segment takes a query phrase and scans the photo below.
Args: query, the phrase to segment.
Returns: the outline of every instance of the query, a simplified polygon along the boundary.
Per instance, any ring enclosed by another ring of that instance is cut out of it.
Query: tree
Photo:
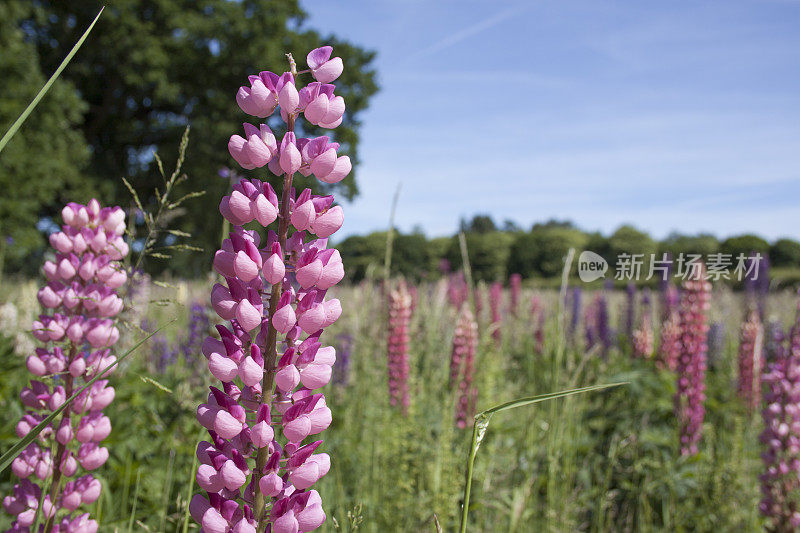
[[[128,194],[118,181],[120,176],[129,176],[139,190],[150,191],[159,184],[151,155],[154,146],[163,154],[174,154],[186,123],[193,129],[184,169],[190,178],[185,185],[186,190],[206,189],[209,193],[191,206],[199,213],[214,213],[229,184],[216,176],[221,167],[235,165],[226,150],[229,135],[241,132],[241,121],[258,120],[244,115],[235,104],[234,96],[249,74],[264,70],[281,72],[287,69],[286,51],[295,53],[301,66],[308,51],[322,44],[330,44],[345,63],[344,73],[337,82],[336,92],[344,97],[348,105],[342,125],[331,133],[355,164],[358,160],[359,112],[365,109],[377,88],[374,71],[370,66],[375,54],[332,36],[324,37],[304,27],[305,14],[296,0],[273,1],[265,0],[208,0],[201,2],[190,0],[117,0],[108,6],[87,42],[62,76],[75,85],[88,107],[81,129],[92,150],[89,180],[106,201],[128,204]],[[13,1],[30,7],[16,19],[38,49],[42,71],[51,72],[104,2],[95,0],[80,2],[37,1],[33,3]],[[215,216],[186,217],[184,229],[195,234],[195,239],[210,252],[219,241],[221,217]],[[350,199],[358,192],[354,173],[336,186],[322,186],[315,180],[298,176],[294,183],[298,190],[310,186],[316,191],[334,191]],[[270,180],[279,189],[279,181],[264,168],[241,173]],[[321,135],[321,129],[303,124],[302,135]],[[268,123],[280,131],[275,116]],[[206,269],[210,257],[203,257],[201,265]]]
[[[739,255],[747,256],[752,252],[760,253],[763,257],[768,254],[770,248],[769,243],[760,237],[750,234],[745,234],[731,237],[723,241],[720,246],[720,253],[731,254],[734,262]]]
[[[479,215],[474,216],[468,224],[462,220],[461,227],[465,233],[488,233],[497,231],[497,228],[491,216],[487,215]]]
[[[31,257],[32,252],[43,250],[44,240],[36,226],[42,217],[54,217],[60,213],[60,207],[75,196],[89,195],[82,174],[89,157],[88,147],[78,127],[86,107],[69,81],[59,80],[52,87],[0,155],[0,186],[4,192],[0,196],[0,246],[7,246],[5,256],[10,269],[32,273],[39,262]],[[38,63],[36,47],[24,41],[24,34],[14,22],[26,11],[21,4],[14,2],[0,4],[0,76],[3,81],[3,93],[0,99],[0,136],[8,129],[45,83],[46,78]]]
[[[555,277],[560,275],[564,267],[564,259],[570,248],[575,248],[577,252],[585,248],[588,241],[588,236],[580,230],[560,225],[535,225],[531,232],[518,235],[511,246],[507,269],[509,275],[515,272],[520,274],[524,277],[538,276],[543,277]]]
[[[466,233],[465,237],[472,274],[475,281],[482,280],[486,281],[501,280],[505,278],[507,261],[509,256],[510,248],[515,236],[511,234],[496,231],[484,233]],[[445,257],[453,266],[453,270],[458,270],[463,261],[459,239],[457,235],[450,238],[450,245]]]
[[[694,236],[672,233],[665,240],[661,242],[658,248],[660,253],[667,253],[671,254],[673,258],[677,258],[681,253],[686,254],[699,254],[706,258],[707,256],[718,252],[720,245],[719,241],[715,236],[708,234],[701,234]]]
[[[785,238],[777,240],[770,246],[769,251],[770,260],[774,266],[789,267],[800,267],[800,242]]]

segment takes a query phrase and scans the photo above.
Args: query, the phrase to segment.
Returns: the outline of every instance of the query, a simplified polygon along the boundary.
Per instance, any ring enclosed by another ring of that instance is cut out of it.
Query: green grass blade
[[[4,472],[15,458],[47,427],[85,390],[91,386],[112,368],[117,365],[129,356],[139,347],[154,335],[175,321],[173,320],[154,331],[139,341],[122,355],[112,364],[102,370],[69,398],[57,409],[50,414],[40,423],[31,430],[26,436],[21,439],[4,454],[0,458],[0,473]]]
[[[582,393],[614,387],[626,384],[629,382],[619,382],[617,383],[596,385],[530,397],[516,399],[487,409],[475,415],[470,451],[468,456],[460,526],[460,533],[466,533],[474,463],[478,449],[484,437],[492,415],[499,412],[515,408]]]
[[[496,413],[510,409],[558,398],[591,391],[614,387],[626,384],[629,382],[618,382],[609,384],[596,385],[573,389],[552,393],[544,394],[536,396],[516,399],[487,409],[476,415],[476,419],[482,416],[490,416]]]
[[[79,49],[93,28],[103,11],[103,7],[89,26],[67,55],[53,74],[30,103],[18,118],[0,140],[0,153],[15,134],[33,110],[44,96]]]

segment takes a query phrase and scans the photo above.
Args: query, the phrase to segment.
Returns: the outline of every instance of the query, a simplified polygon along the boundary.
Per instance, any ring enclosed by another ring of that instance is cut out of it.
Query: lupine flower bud
[[[114,291],[126,282],[127,275],[118,261],[128,254],[128,247],[122,237],[125,230],[125,213],[119,208],[102,208],[95,199],[84,206],[70,202],[62,211],[64,227],[50,236],[50,243],[56,251],[55,262],[46,262],[43,269],[48,282],[36,295],[43,308],[53,314],[42,314],[32,324],[33,336],[44,344],[26,359],[27,369],[37,377],[46,378],[60,373],[59,380],[51,387],[42,381],[32,380],[19,395],[27,411],[15,428],[21,439],[44,419],[48,412],[59,408],[83,384],[117,361],[109,349],[119,339],[119,332],[112,318],[122,310],[123,301]],[[74,476],[80,467],[88,471],[97,469],[107,461],[110,452],[99,444],[111,433],[111,421],[101,412],[114,398],[115,391],[106,380],[99,380],[91,387],[83,391],[52,425],[44,429],[12,463],[11,470],[20,480],[3,502],[5,510],[16,517],[9,531],[27,531],[32,526],[41,497],[41,488],[34,479],[42,480],[44,486],[59,486],[61,479]],[[93,503],[100,495],[101,483],[88,474],[64,484],[63,491],[44,497],[41,516],[49,525],[42,524],[43,530],[69,532],[96,532],[99,526],[87,513],[72,515],[80,506]]]

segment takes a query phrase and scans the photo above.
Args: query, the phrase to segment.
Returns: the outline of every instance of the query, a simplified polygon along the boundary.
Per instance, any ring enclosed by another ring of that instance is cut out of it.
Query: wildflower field
[[[783,235],[769,242],[758,235],[671,234],[659,242],[627,223],[607,237],[555,218],[524,231],[512,218],[497,227],[489,214],[476,214],[451,237],[426,237],[422,229],[404,235],[395,228],[400,185],[396,187],[385,232],[342,237],[349,202],[356,194],[360,114],[378,89],[371,51],[302,26],[307,15],[294,0],[190,3],[177,13],[171,2],[114,1],[107,14],[114,24],[92,32],[106,9],[88,2],[77,17],[59,4],[10,1],[0,6],[0,70],[17,84],[0,95],[0,180],[9,184],[0,206],[0,529],[12,533],[183,532],[199,533],[645,531],[800,531],[800,243]],[[410,59],[433,55],[524,11],[519,7],[435,43]],[[51,57],[66,40],[74,45],[56,64]],[[103,46],[80,49],[96,33]],[[118,71],[116,59],[130,57],[135,63]],[[163,159],[162,142],[177,154]],[[122,171],[119,181],[98,179]]]
[[[624,334],[627,299],[625,291],[584,291],[577,322],[569,306],[559,314],[558,292],[523,288],[514,313],[507,288],[499,295],[500,322],[493,325],[486,286],[476,291],[484,306],[479,315],[474,383],[478,410],[512,399],[597,383],[630,382],[614,390],[586,393],[495,415],[476,458],[469,529],[477,531],[668,530],[757,530],[761,528],[759,476],[765,471],[759,437],[764,425],[760,409],[750,410],[737,391],[743,296],[724,288],[713,289],[708,316],[712,337],[709,341],[706,412],[698,454],[682,457],[673,405],[677,374],[659,366],[659,307],[651,308],[656,334],[655,357],[635,358],[631,339]],[[405,414],[390,405],[387,365],[387,301],[377,281],[335,289],[337,298],[350,303],[328,334],[338,353],[333,379],[323,390],[335,418],[325,433],[324,451],[333,457],[331,471],[317,483],[329,517],[322,531],[435,531],[434,514],[444,531],[457,530],[471,427],[457,427],[459,388],[449,386],[452,345],[458,312],[446,279],[437,283],[416,286],[409,328],[408,408]],[[105,442],[111,456],[97,475],[105,487],[99,499],[87,508],[106,531],[191,531],[197,528],[185,510],[195,489],[195,447],[203,437],[195,419],[195,407],[204,400],[212,380],[197,340],[217,321],[205,303],[206,281],[177,282],[175,290],[145,284],[136,305],[139,320],[161,323],[175,316],[180,320],[150,340],[110,378],[118,395],[104,411],[115,427]],[[4,290],[4,324],[2,449],[7,449],[16,439],[14,427],[24,411],[17,397],[28,375],[23,354],[27,340],[13,338],[37,315],[36,284],[28,282]],[[796,297],[788,291],[768,295],[764,359],[775,358],[775,332],[788,330],[795,320]],[[601,342],[587,347],[585,309],[603,292],[609,312],[610,350],[604,359]],[[119,343],[130,344],[142,334],[124,329]],[[544,321],[531,314],[531,300],[538,301]],[[1,488],[8,494],[12,481],[6,471]],[[146,302],[173,298],[176,303],[164,306]],[[559,323],[568,324],[563,340]],[[643,315],[636,305],[637,324]]]

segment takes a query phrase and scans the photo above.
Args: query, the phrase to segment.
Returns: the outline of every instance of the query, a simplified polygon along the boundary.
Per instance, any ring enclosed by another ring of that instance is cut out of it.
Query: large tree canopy
[[[195,233],[195,242],[210,251],[219,238],[221,219],[213,214],[229,183],[217,177],[220,167],[235,166],[226,149],[229,135],[240,132],[242,121],[259,120],[242,114],[234,100],[237,88],[247,82],[247,75],[263,70],[283,71],[288,68],[285,53],[293,52],[299,65],[304,65],[306,52],[323,44],[330,44],[345,63],[344,73],[337,82],[337,94],[344,96],[348,107],[342,124],[332,135],[356,164],[358,160],[358,113],[366,108],[377,87],[371,63],[375,54],[333,36],[324,36],[304,26],[305,15],[296,0],[181,0],[126,0],[74,2],[15,0],[15,24],[23,30],[27,41],[36,46],[39,70],[51,73],[103,4],[108,4],[92,34],[61,77],[76,88],[86,111],[78,129],[92,150],[85,178],[104,201],[128,204],[129,197],[119,178],[126,175],[141,192],[150,193],[160,180],[153,168],[152,152],[156,147],[164,160],[174,159],[181,133],[187,124],[193,127],[184,168],[190,178],[184,186],[188,190],[206,189],[209,194],[186,205],[190,210],[204,215],[182,217],[182,229]],[[332,189],[349,199],[358,192],[354,173]],[[315,180],[301,180],[297,186],[319,187]],[[243,174],[267,178],[268,170]],[[197,257],[198,266],[206,267],[207,257]],[[317,135],[314,127],[302,133]],[[27,101],[19,99],[20,111]]]
[[[51,88],[49,93],[0,155],[0,231],[0,246],[10,266],[14,268],[37,262],[26,257],[31,251],[39,249],[43,241],[36,224],[47,212],[47,207],[68,200],[74,195],[87,194],[81,171],[88,160],[89,150],[76,126],[81,120],[85,105],[69,82],[59,79]],[[15,22],[25,11],[20,4],[9,2],[0,5],[0,78],[2,85],[0,92],[0,132],[4,133],[47,80],[39,66],[36,47],[24,41],[24,35]]]

